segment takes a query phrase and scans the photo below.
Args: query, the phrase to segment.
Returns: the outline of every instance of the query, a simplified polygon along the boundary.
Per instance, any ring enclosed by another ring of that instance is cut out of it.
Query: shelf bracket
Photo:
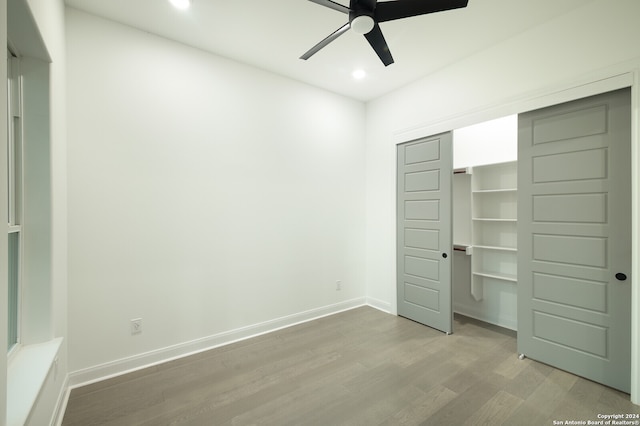
[[[453,244],[453,250],[456,251],[463,252],[467,255],[471,255],[472,253],[472,246],[464,244]]]
[[[453,174],[471,174],[471,167],[462,167],[464,168],[459,168],[453,169]]]

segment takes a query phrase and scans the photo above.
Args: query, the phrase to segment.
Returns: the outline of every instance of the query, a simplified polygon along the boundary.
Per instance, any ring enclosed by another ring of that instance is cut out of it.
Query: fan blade
[[[360,0],[356,2],[364,6],[367,10],[372,11],[376,8],[376,0]]]
[[[315,3],[335,10],[341,12],[348,14],[351,10],[349,8],[338,3],[334,2],[330,0],[308,0]]]
[[[382,32],[378,24],[376,23],[373,29],[369,33],[365,34],[365,38],[367,39],[369,43],[375,51],[385,66],[391,65],[394,61]]]
[[[431,13],[466,7],[469,0],[397,0],[399,1],[378,2],[375,11],[375,18],[377,22],[383,22]]]
[[[343,26],[317,44],[308,51],[301,56],[300,59],[306,60],[333,41],[348,30],[350,27],[350,23],[348,23]]]

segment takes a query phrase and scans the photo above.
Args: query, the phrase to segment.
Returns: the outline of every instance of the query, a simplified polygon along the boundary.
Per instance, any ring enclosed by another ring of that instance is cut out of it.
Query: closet
[[[629,277],[632,272],[631,215],[631,90],[622,89],[430,136],[398,145],[397,214],[398,314],[450,334],[453,330],[451,311],[519,332],[517,353],[629,393],[631,386],[631,285]]]
[[[513,330],[517,329],[517,116],[510,116],[453,131],[453,162],[454,166],[453,185],[453,308],[454,312]]]

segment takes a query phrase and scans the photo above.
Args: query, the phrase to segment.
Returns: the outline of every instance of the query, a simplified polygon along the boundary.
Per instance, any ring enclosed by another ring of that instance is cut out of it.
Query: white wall
[[[424,131],[435,133],[518,112],[518,108],[527,100],[550,91],[596,80],[610,69],[629,71],[640,64],[640,27],[637,20],[640,15],[640,2],[633,0],[596,0],[568,14],[560,16],[540,26],[424,78],[400,90],[369,103],[367,109],[367,297],[386,303],[395,311],[395,144],[419,136],[425,136]],[[636,368],[636,382],[640,382],[640,374]],[[640,324],[636,324],[635,329],[640,331]]]
[[[363,104],[72,9],[67,10],[69,140],[68,145],[69,200],[69,294],[70,370],[99,373],[102,366],[142,357],[146,354],[275,319],[356,299],[364,301],[365,181]],[[129,320],[143,318],[143,334],[130,336]],[[336,291],[336,280],[342,280],[342,291]]]
[[[503,117],[460,128],[453,129],[453,169],[462,168],[517,160],[517,114]]]

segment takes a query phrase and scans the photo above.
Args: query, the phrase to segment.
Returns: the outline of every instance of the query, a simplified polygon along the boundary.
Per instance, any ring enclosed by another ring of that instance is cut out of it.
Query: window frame
[[[15,50],[8,46],[7,51],[7,95],[8,103],[7,117],[8,121],[7,132],[7,193],[8,249],[8,274],[13,267],[13,278],[9,276],[8,289],[9,293],[7,310],[8,320],[7,354],[10,359],[21,347],[22,283],[23,247],[23,200],[24,164],[22,116],[22,77],[20,71],[20,59]],[[12,247],[11,236],[16,236],[17,240],[15,247]]]

